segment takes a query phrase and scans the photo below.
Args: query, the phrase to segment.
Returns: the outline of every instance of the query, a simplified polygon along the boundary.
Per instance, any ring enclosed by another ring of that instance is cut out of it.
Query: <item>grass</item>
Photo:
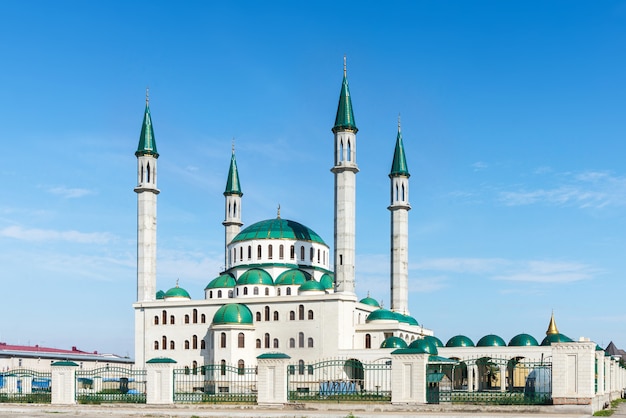
[[[621,403],[626,401],[626,400],[622,399],[616,399],[612,401],[611,402],[610,407],[606,409],[597,411],[592,415],[594,416],[612,416],[619,405]]]

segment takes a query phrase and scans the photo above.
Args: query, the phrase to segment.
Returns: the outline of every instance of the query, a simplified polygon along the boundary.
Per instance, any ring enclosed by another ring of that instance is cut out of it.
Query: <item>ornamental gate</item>
[[[198,403],[202,402],[215,403],[256,403],[257,397],[257,367],[236,367],[224,363],[204,366],[197,368],[174,369],[174,402],[189,402]]]
[[[78,403],[87,404],[114,403],[146,403],[146,371],[129,368],[115,367],[106,366],[101,368],[89,370],[76,370],[76,399]]]
[[[310,364],[306,364],[302,361],[288,366],[288,400],[293,401],[368,401],[389,402],[391,398],[391,359],[382,359],[376,362],[365,364],[356,359],[333,359]]]
[[[17,369],[0,373],[0,402],[23,403],[51,403],[51,372],[43,372],[27,369]]]

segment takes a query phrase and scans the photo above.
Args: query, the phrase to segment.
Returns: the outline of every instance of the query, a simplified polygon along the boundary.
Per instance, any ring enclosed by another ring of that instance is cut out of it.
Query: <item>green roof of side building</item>
[[[508,345],[511,346],[539,346],[539,344],[536,339],[532,336],[528,334],[523,333],[515,336],[510,340]]]
[[[232,303],[224,305],[218,309],[214,316],[212,323],[214,325],[238,324],[253,325],[253,315],[249,308],[245,304]]]
[[[146,104],[143,122],[138,146],[135,156],[148,155],[153,155],[156,159],[159,156],[156,145],[149,106],[148,99],[146,96]]]
[[[226,187],[223,195],[236,195],[243,196],[241,190],[238,172],[235,156],[234,149],[233,149],[228,175]]]
[[[356,133],[358,130],[355,123],[353,111],[347,78],[346,64],[346,60],[344,56],[344,72],[341,90],[339,100],[335,123],[332,130],[334,133],[347,130],[352,131]]]
[[[502,338],[498,336],[493,334],[489,334],[481,338],[476,344],[476,346],[481,347],[507,346],[505,342]]]
[[[258,222],[249,226],[240,232],[232,241],[232,243],[249,240],[270,239],[286,239],[304,241],[308,241],[322,244],[326,246],[326,244],[318,234],[309,228],[297,222],[285,219],[276,218]]]
[[[400,122],[398,122],[398,130],[397,137],[393,159],[391,171],[389,175],[390,177],[399,176],[403,176],[410,177],[407,164],[400,126]]]

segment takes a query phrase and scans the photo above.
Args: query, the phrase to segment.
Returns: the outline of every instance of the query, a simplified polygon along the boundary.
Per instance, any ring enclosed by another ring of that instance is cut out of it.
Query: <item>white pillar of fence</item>
[[[569,404],[584,405],[590,405],[591,410],[592,401],[595,395],[595,343],[584,341],[585,342],[552,343],[553,364],[552,371],[552,396],[554,405],[565,405]]]
[[[51,403],[54,404],[76,404],[76,399],[75,393],[76,391],[76,370],[79,364],[69,361],[58,361],[51,364],[52,368],[51,382],[52,380]]]
[[[174,404],[174,368],[176,361],[169,358],[154,358],[146,362],[146,404]]]
[[[391,379],[391,388],[392,392],[391,399],[392,404],[425,404],[427,386],[426,377],[428,357],[429,353],[421,353],[409,348],[410,349],[399,349],[392,352]]]
[[[266,353],[257,357],[258,370],[257,383],[257,405],[274,405],[287,403],[288,399],[287,375],[290,356],[283,353]]]

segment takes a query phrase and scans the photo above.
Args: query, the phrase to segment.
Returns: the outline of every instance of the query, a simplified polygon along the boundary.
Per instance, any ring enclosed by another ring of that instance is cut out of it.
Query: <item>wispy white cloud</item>
[[[506,260],[495,258],[438,258],[434,259],[424,260],[409,266],[410,269],[430,271],[439,271],[459,273],[471,273],[473,274],[489,272],[507,264]]]
[[[479,161],[472,164],[471,165],[474,171],[480,171],[484,170],[488,168],[488,165],[485,163],[481,161]]]
[[[0,236],[26,241],[40,242],[51,241],[63,241],[76,243],[95,244],[103,244],[109,242],[114,238],[112,234],[99,232],[93,233],[85,233],[73,230],[65,231],[38,229],[26,229],[19,226],[10,226],[0,230]]]
[[[94,191],[88,189],[78,188],[69,188],[62,186],[49,188],[48,187],[47,191],[52,194],[61,196],[65,198],[79,198],[87,195],[94,194]]]

